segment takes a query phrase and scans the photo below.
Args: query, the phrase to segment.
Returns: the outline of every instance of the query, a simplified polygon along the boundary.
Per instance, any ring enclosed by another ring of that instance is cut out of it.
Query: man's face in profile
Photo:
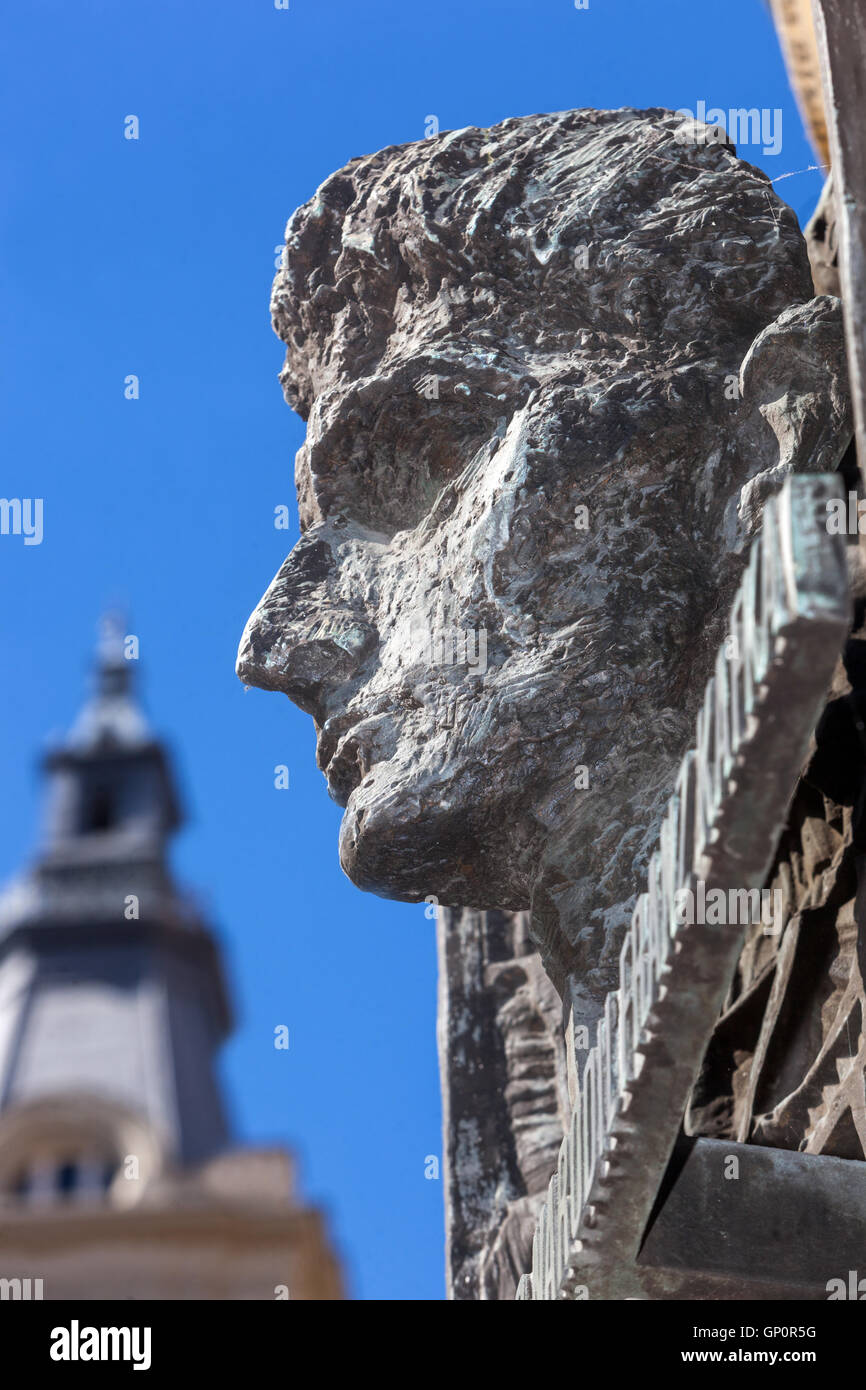
[[[786,307],[810,298],[807,256],[792,215],[728,149],[677,144],[678,118],[661,112],[576,113],[511,121],[489,131],[469,130],[359,160],[331,178],[288,225],[286,268],[274,283],[274,322],[288,349],[284,381],[289,399],[309,420],[296,472],[303,534],[248,622],[237,669],[247,683],[285,692],[317,721],[319,765],[344,813],[340,859],[353,882],[386,896],[482,907],[527,907],[544,844],[565,822],[590,844],[630,832],[623,802],[682,756],[749,531],[742,509],[743,487],[779,462],[779,442],[759,408],[766,391],[757,366],[752,400],[731,391],[753,339]],[[811,467],[835,466],[836,418],[800,427]],[[786,465],[804,466],[795,444]]]

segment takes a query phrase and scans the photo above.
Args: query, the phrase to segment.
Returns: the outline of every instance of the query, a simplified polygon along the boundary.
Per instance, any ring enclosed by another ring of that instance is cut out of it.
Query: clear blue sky
[[[785,139],[779,156],[743,151],[773,177],[812,164],[762,0],[728,0],[721,8],[691,0],[591,0],[586,12],[563,0],[295,0],[285,12],[268,0],[15,0],[6,12],[0,95],[2,165],[3,449],[0,496],[44,498],[45,536],[39,547],[0,535],[0,764],[0,874],[10,874],[33,850],[39,807],[34,761],[47,735],[64,730],[78,707],[99,613],[112,602],[128,604],[140,643],[147,710],[177,751],[192,822],[177,846],[177,870],[208,899],[226,942],[241,1022],[224,1060],[237,1131],[246,1142],[288,1141],[300,1155],[303,1194],[325,1207],[356,1298],[435,1299],[443,1297],[442,1183],[424,1178],[425,1157],[441,1150],[435,1035],[434,925],[416,908],[360,894],[340,873],[336,851],[339,816],[315,767],[312,721],[279,696],[243,691],[232,670],[242,624],[297,535],[291,466],[304,426],[283,403],[277,377],[282,355],[266,313],[276,248],[289,213],[350,157],[421,137],[429,114],[445,129],[577,106],[782,107]],[[777,185],[804,221],[820,190],[820,175],[806,172]],[[273,530],[274,506],[291,502],[295,530]],[[291,1051],[275,1053],[271,1038],[278,1022],[290,1027]],[[290,791],[272,787],[276,763],[290,766]],[[124,377],[140,376],[140,400],[124,400]],[[140,117],[140,140],[122,138],[129,113]]]

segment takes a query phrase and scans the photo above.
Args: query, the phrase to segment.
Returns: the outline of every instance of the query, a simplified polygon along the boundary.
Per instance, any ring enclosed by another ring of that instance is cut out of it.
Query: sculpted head
[[[272,299],[273,324],[288,348],[282,380],[287,400],[308,422],[296,469],[302,535],[250,618],[240,646],[238,673],[249,684],[283,692],[315,718],[319,765],[344,813],[340,842],[341,865],[358,886],[390,897],[478,907],[525,908],[540,889],[552,901],[567,842],[570,882],[589,885],[598,922],[634,891],[646,837],[685,747],[763,498],[790,469],[832,470],[848,441],[848,427],[838,301],[812,298],[807,253],[793,213],[776,199],[765,177],[722,145],[694,143],[675,114],[624,110],[531,117],[455,132],[358,159],[331,177],[291,219]],[[546,943],[563,968],[572,945]]]

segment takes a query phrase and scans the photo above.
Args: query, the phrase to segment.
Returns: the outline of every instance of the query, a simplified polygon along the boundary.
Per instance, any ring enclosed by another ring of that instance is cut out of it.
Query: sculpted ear
[[[741,408],[748,413],[744,433],[740,435],[742,462],[749,475],[739,494],[736,513],[747,542],[759,527],[761,509],[767,496],[777,491],[790,472],[834,472],[850,442],[853,428],[843,335],[841,302],[833,296],[823,295],[786,310],[758,335],[744,358],[740,374]]]

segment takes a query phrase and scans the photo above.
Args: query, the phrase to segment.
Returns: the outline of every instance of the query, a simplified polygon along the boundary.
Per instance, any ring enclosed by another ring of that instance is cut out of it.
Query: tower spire
[[[103,624],[92,691],[78,722],[78,745],[69,741],[46,760],[50,830],[31,866],[0,895],[0,1273],[4,1284],[37,1281],[40,1296],[59,1299],[271,1298],[291,1286],[291,1298],[340,1298],[340,1275],[317,1213],[301,1210],[290,1200],[291,1166],[283,1150],[241,1150],[232,1143],[217,1067],[217,1053],[232,1025],[218,944],[202,911],[175,880],[165,848],[178,819],[169,756],[160,739],[148,734],[131,691],[137,645],[117,619]]]
[[[27,951],[32,962],[30,985],[19,992],[15,1027],[0,1036],[0,1122],[5,1105],[30,1103],[45,1094],[91,1092],[144,1112],[169,1154],[188,1163],[221,1151],[227,1141],[227,1128],[213,1058],[231,1022],[217,945],[201,912],[175,880],[166,851],[180,818],[170,758],[162,742],[151,733],[131,689],[136,650],[118,617],[102,622],[93,687],[66,742],[43,761],[47,780],[45,836],[32,866],[0,900],[0,987],[5,960]],[[58,1048],[43,1017],[50,1006],[63,1021],[64,1047]]]

